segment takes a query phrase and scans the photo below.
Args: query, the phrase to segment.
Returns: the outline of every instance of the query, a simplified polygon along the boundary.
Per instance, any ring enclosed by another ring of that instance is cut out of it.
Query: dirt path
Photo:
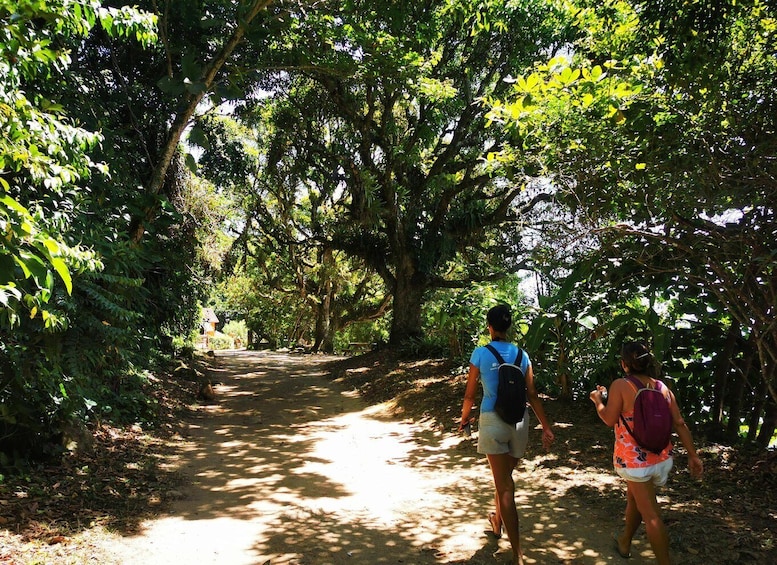
[[[509,542],[495,540],[483,532],[493,493],[485,460],[476,454],[473,440],[391,418],[380,406],[367,408],[354,393],[323,377],[322,365],[332,358],[243,351],[219,354],[218,401],[212,406],[202,406],[188,424],[189,434],[179,453],[179,466],[190,480],[168,514],[143,524],[139,536],[110,539],[110,550],[118,564],[328,565],[353,564],[503,564],[509,554]],[[565,473],[565,480],[552,482],[544,464],[556,460],[556,455],[532,452],[515,476],[527,563],[603,564],[621,562],[611,549],[610,529],[617,518],[602,515],[595,505],[580,507],[579,498],[564,495],[576,485],[613,482],[613,477],[593,470],[554,466],[554,473]],[[650,563],[652,554],[643,538],[635,542],[632,564]]]

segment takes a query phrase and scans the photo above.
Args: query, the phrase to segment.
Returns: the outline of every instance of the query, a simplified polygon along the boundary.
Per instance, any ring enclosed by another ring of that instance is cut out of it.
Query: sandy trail
[[[187,424],[189,432],[178,453],[178,464],[189,480],[167,514],[142,524],[139,535],[111,539],[110,551],[118,565],[216,564],[235,565],[448,564],[490,564],[507,562],[509,543],[484,534],[493,494],[486,460],[476,454],[473,440],[390,417],[384,407],[366,407],[353,392],[325,378],[321,367],[332,357],[237,351],[218,354],[218,403],[200,408]],[[613,477],[593,470],[554,466],[552,473],[542,465],[556,456],[537,452],[538,433],[524,466],[515,473],[526,563],[608,564],[622,561],[611,549],[610,530],[618,517],[602,517],[595,507],[582,508],[577,497],[565,495],[570,489],[593,482],[612,483]],[[651,563],[651,553],[644,539],[634,541],[632,564]]]

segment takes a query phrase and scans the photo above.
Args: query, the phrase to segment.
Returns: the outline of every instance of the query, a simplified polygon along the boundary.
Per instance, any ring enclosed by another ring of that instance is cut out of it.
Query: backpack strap
[[[648,387],[642,383],[638,378],[630,374],[623,378],[632,385],[636,392],[644,388]]]
[[[630,374],[623,378],[631,383],[636,393],[643,389],[649,389],[654,390],[660,392],[663,396],[663,389],[665,386],[661,381],[657,379],[653,379],[655,382],[655,388],[652,388],[644,384],[636,377]]]
[[[490,343],[485,346],[495,357],[500,365],[505,364],[504,360],[497,350]],[[512,364],[519,365],[520,360],[521,362],[523,358],[523,351],[521,348],[517,348],[516,358]]]
[[[641,388],[646,388],[644,384],[638,379],[630,374],[627,374],[626,377],[623,377],[631,386],[635,391],[637,394]],[[626,421],[622,413],[619,418],[622,424],[630,435],[634,438],[633,432],[631,428]]]
[[[485,347],[493,354],[497,361],[500,365],[505,364],[504,360],[497,350],[490,343],[485,346]]]

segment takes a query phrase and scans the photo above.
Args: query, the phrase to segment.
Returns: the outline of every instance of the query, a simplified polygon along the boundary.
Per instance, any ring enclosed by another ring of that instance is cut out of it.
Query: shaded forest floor
[[[144,521],[167,511],[171,504],[182,498],[188,479],[170,454],[187,436],[183,423],[202,408],[195,400],[196,385],[164,375],[153,381],[150,391],[160,402],[160,425],[151,431],[136,425],[118,429],[104,424],[93,431],[93,447],[85,453],[70,453],[55,464],[42,465],[22,477],[6,477],[0,484],[0,564],[64,564],[97,563],[110,535],[133,535]],[[673,551],[685,564],[777,563],[777,458],[774,453],[760,455],[696,439],[705,465],[705,478],[700,482],[690,479],[684,456],[680,454],[667,487],[660,492]],[[356,392],[367,405],[381,405],[397,419],[414,422],[443,436],[453,436],[464,387],[464,374],[444,361],[399,361],[382,351],[359,356],[328,360],[320,366],[328,379],[339,387]],[[609,520],[617,528],[624,504],[622,484],[598,478],[611,476],[611,432],[598,420],[589,402],[566,403],[545,398],[545,407],[555,426],[557,440],[550,457],[535,458],[531,464],[531,478],[560,492],[572,502],[569,520]],[[534,430],[531,445],[539,445],[539,430]],[[474,451],[474,440],[463,445],[467,451]]]

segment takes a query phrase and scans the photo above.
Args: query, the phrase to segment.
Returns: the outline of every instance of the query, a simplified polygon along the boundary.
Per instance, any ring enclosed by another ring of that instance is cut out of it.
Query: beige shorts
[[[478,437],[477,452],[481,454],[492,455],[508,453],[519,460],[523,456],[527,446],[530,423],[529,411],[527,407],[522,421],[515,425],[506,424],[495,412],[481,412],[478,423]]]
[[[645,467],[635,468],[631,468],[615,467],[615,471],[619,476],[628,481],[637,482],[647,482],[652,481],[654,485],[659,487],[665,485],[668,479],[669,474],[673,466],[673,460],[670,456],[668,459],[657,464]]]

